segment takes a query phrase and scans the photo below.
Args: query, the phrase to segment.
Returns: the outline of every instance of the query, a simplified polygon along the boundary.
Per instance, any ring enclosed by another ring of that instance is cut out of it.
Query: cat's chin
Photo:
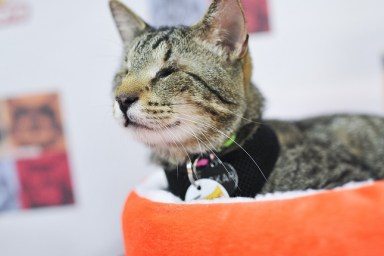
[[[160,131],[174,128],[180,125],[180,122],[178,121],[175,122],[161,127],[155,126],[157,127],[152,127],[145,124],[143,124],[131,121],[126,120],[124,123],[125,128],[126,127],[131,127],[129,128],[134,129],[137,131],[145,130],[150,131],[160,132]]]
[[[160,147],[158,148],[167,147],[170,145],[178,145],[190,137],[190,135],[186,135],[180,127],[180,123],[176,122],[162,127],[161,128],[157,127],[152,127],[132,122],[126,126],[136,140],[137,140],[152,147]]]

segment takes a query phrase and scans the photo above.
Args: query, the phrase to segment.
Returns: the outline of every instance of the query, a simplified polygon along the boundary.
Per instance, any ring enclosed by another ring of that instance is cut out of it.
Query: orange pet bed
[[[279,193],[256,197],[255,199],[243,198],[204,200],[186,203],[166,191],[166,180],[163,174],[159,172],[149,177],[130,194],[126,202],[122,218],[124,240],[126,255],[175,255],[179,256],[196,255],[271,255],[294,256],[309,255],[314,256],[351,255],[372,256],[384,255],[384,181],[359,183],[328,191],[310,191]]]

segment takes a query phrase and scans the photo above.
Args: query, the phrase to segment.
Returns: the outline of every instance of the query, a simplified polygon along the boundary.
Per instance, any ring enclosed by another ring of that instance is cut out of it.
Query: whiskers
[[[208,128],[212,129],[216,131],[225,137],[230,140],[238,146],[250,159],[259,171],[265,180],[266,182],[267,180],[267,179],[265,175],[256,161],[243,147],[228,135],[217,127],[206,122],[205,122],[199,118],[193,117],[193,116],[182,113],[177,113],[179,114],[178,118],[187,122],[190,122],[194,124],[197,124],[206,128]],[[185,124],[185,122],[182,123]]]
[[[263,123],[261,122],[246,118],[244,116],[234,112],[227,108],[225,109],[221,109],[222,112],[224,112],[224,114],[231,114],[245,121],[259,125],[263,125]],[[172,106],[187,106],[191,105],[192,106],[196,106],[196,103],[173,103],[169,105]],[[179,114],[182,114],[178,112],[176,112]]]
[[[209,134],[209,131],[214,131],[215,134],[226,138],[236,145],[241,150],[245,153],[265,180],[267,183],[268,181],[262,169],[253,157],[249,154],[245,148],[233,139],[228,131],[224,131],[213,124],[209,123],[199,116],[196,116],[185,113],[173,111],[177,115],[176,117],[180,122],[174,127],[170,127],[159,121],[154,121],[162,131],[158,133],[159,136],[164,144],[163,146],[158,148],[158,150],[164,150],[165,154],[168,154],[170,162],[178,166],[182,162],[186,160],[193,162],[192,155],[198,154],[209,153],[214,155],[224,167],[227,174],[231,173],[224,164],[217,154],[220,151],[218,147],[219,145],[214,145],[212,138],[213,135]],[[241,117],[243,119],[256,124],[260,125],[261,123]],[[172,143],[174,147],[167,148],[167,145],[171,145]],[[227,175],[233,180],[234,179],[231,175]],[[175,158],[177,163],[171,161]],[[197,143],[192,143],[194,139]],[[177,131],[173,129],[179,129],[178,133]],[[236,113],[232,113],[238,116]]]
[[[199,152],[192,152],[192,154],[201,153],[206,153],[207,151],[215,156],[219,161],[219,162],[224,168],[230,178],[235,182],[237,182],[232,177],[229,170],[227,168],[222,162],[222,161],[216,153],[218,150],[211,142],[203,132],[204,139],[199,137],[193,130],[190,126],[186,125],[185,127],[178,125],[178,128],[189,135],[196,140],[197,144],[198,144]],[[183,151],[186,155],[187,159],[191,162],[193,161],[187,149],[184,145],[180,138],[176,134],[171,132],[169,127],[159,123],[161,122],[156,122],[158,126],[167,131],[166,135],[160,132],[159,134],[165,146],[166,142],[163,136],[168,136],[173,142],[177,149]],[[177,176],[178,174],[178,164],[177,166]],[[197,177],[196,173],[193,174]],[[172,155],[170,152],[170,158]]]
[[[202,144],[207,148],[210,153],[214,155],[218,160],[219,158],[219,163],[223,166],[229,177],[236,183],[236,181],[232,178],[230,173],[226,166],[222,163],[222,161],[217,154],[216,155],[217,150],[207,138],[206,139],[210,144],[212,146],[210,146],[205,143],[197,136],[193,130],[188,131],[185,129],[181,127],[178,128],[180,128],[186,132],[191,135],[196,139],[198,143],[200,148],[200,152],[203,153],[206,151],[202,149],[201,144]]]

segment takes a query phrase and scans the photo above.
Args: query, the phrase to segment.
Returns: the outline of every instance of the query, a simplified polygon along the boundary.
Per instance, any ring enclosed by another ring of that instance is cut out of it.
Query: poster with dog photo
[[[58,95],[54,93],[42,94],[11,98],[3,100],[0,111],[3,117],[2,128],[3,145],[0,157],[0,187],[7,193],[7,199],[3,198],[3,202],[0,211],[15,209],[24,209],[63,205],[74,204],[74,198],[68,156]]]

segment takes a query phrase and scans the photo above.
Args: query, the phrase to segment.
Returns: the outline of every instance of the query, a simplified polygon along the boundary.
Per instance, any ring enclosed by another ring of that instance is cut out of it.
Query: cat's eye
[[[156,79],[159,79],[167,77],[176,71],[177,70],[171,67],[170,68],[166,68],[162,69],[161,70],[157,72],[156,77]]]

